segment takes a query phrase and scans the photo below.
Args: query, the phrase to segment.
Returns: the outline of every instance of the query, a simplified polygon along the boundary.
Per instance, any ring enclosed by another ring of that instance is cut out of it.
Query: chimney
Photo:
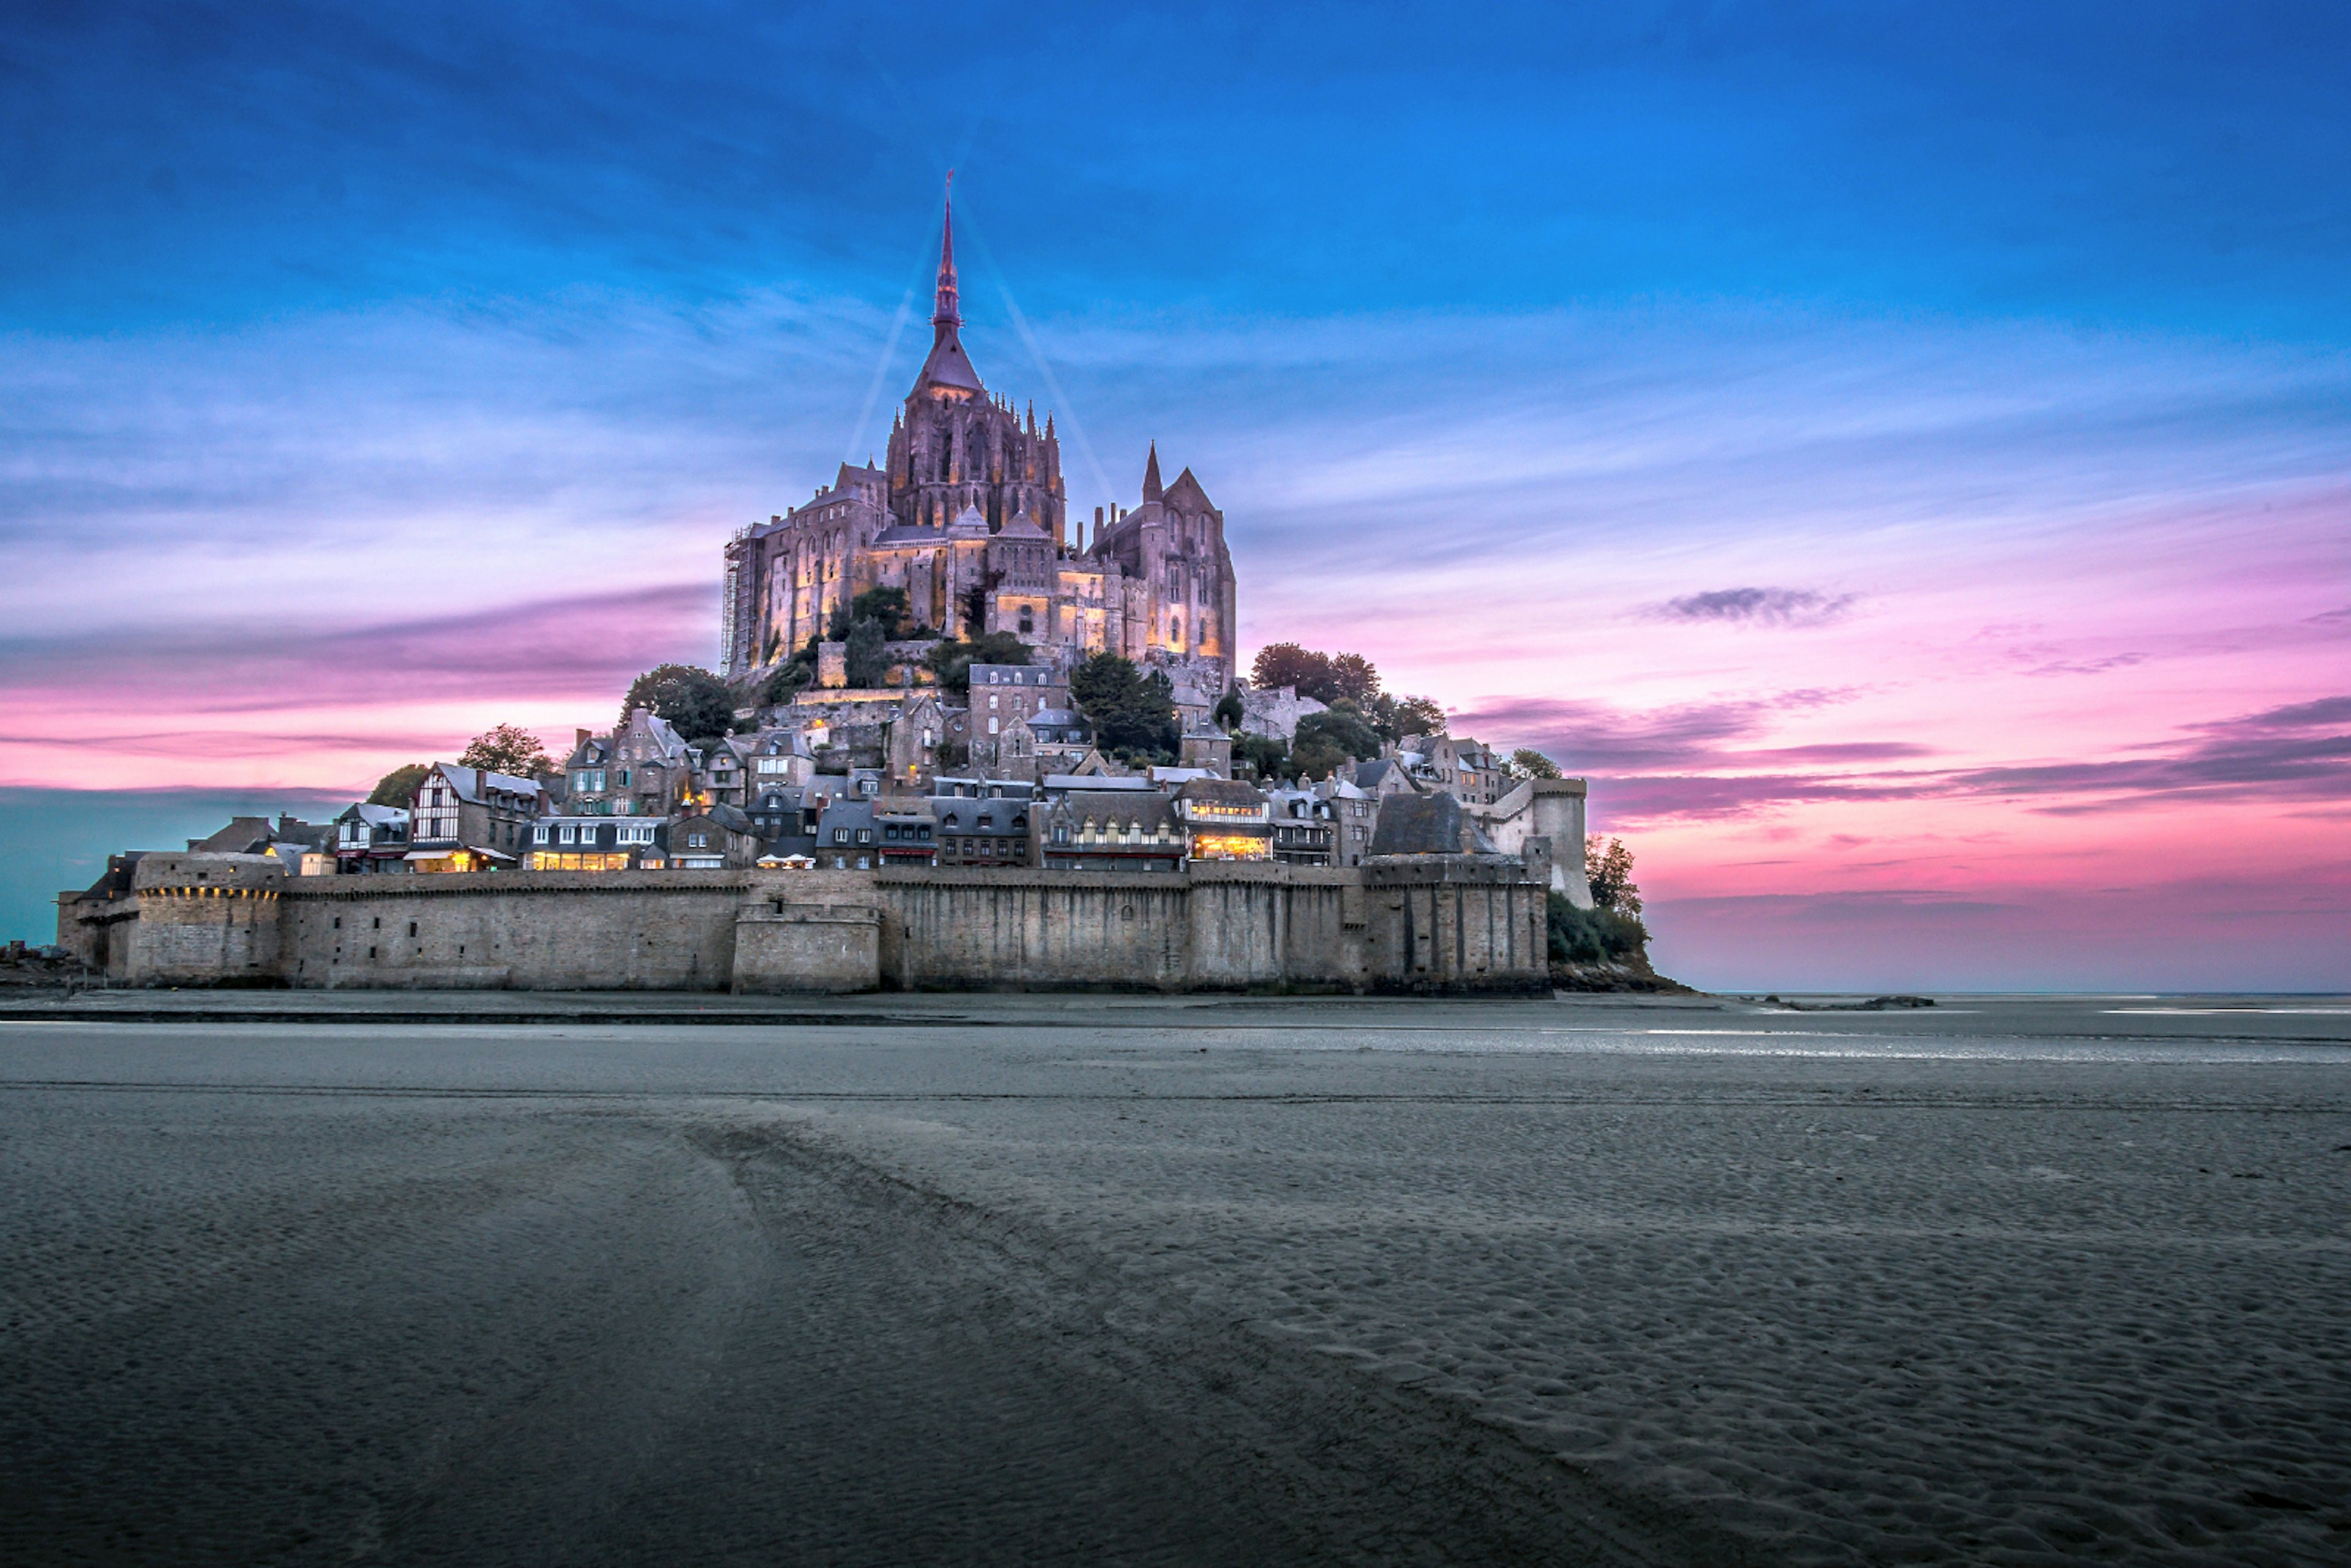
[[[576,729],[575,749],[585,746],[591,737],[591,731],[585,727],[580,727]]]

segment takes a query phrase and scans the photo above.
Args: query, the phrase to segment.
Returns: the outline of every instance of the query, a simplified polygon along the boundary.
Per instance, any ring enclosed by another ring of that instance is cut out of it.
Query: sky
[[[1500,6],[298,5],[14,5],[0,32],[0,936],[50,936],[54,890],[95,877],[109,849],[168,845],[242,810],[318,810],[506,720],[561,744],[611,722],[629,679],[659,661],[714,662],[721,546],[879,447],[922,356],[943,175],[956,174],[966,342],[988,385],[1059,419],[1072,508],[1137,501],[1145,444],[1197,475],[1228,519],[1246,653],[1280,639],[1367,654],[1394,690],[1437,697],[1458,735],[1542,750],[1589,781],[1593,827],[1632,846],[1661,969],[1730,989],[2325,990],[2351,985],[2351,11],[2331,5],[1712,4]]]

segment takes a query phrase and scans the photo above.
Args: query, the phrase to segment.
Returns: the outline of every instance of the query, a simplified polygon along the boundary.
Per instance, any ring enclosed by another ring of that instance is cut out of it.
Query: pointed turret
[[[1145,505],[1163,499],[1163,488],[1155,440],[1151,445],[1143,484],[1142,497]]]

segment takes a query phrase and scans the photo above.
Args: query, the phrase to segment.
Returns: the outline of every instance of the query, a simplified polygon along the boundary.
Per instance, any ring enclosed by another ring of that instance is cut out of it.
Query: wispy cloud
[[[1826,625],[1846,618],[1860,597],[1853,592],[1829,593],[1814,590],[1777,587],[1740,587],[1678,597],[1647,608],[1644,612],[1647,619],[1670,622],[1706,622],[1801,628]]]

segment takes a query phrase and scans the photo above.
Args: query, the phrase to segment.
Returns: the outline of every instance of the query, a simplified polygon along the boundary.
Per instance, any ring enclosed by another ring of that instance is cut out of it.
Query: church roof
[[[936,384],[975,392],[985,389],[960,342],[957,329],[951,327],[941,331],[917,378],[916,391]]]
[[[1165,504],[1171,508],[1192,511],[1213,510],[1213,505],[1191,470],[1186,466],[1171,485],[1167,486],[1165,494]]]
[[[999,538],[1027,539],[1046,539],[1051,537],[1033,520],[1024,508],[999,532]]]
[[[949,537],[985,537],[988,531],[985,517],[975,506],[968,505],[951,520],[946,531]]]

